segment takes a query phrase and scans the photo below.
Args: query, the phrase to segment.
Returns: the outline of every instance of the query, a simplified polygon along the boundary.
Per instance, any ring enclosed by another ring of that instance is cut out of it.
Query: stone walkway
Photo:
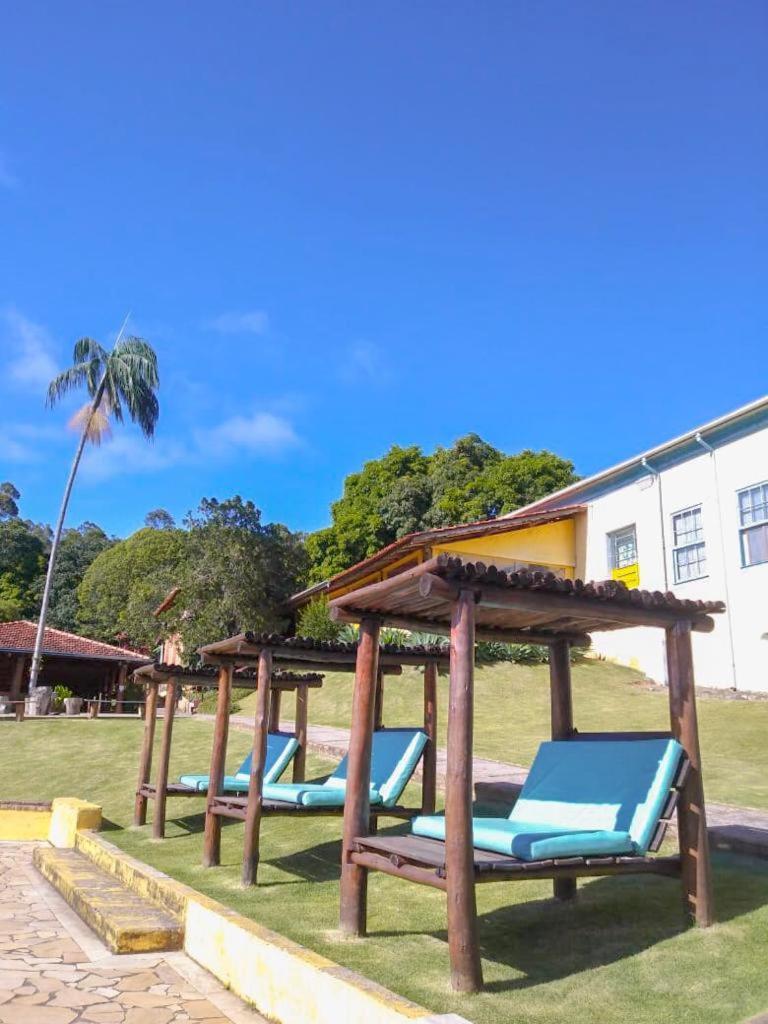
[[[711,841],[715,848],[768,858],[768,813],[753,809],[707,802],[707,816]],[[522,786],[528,773],[523,766],[476,757],[473,760],[473,774],[477,798],[482,799],[512,801]],[[349,731],[343,728],[315,725],[309,725],[308,730],[309,745],[314,751],[336,758],[343,756],[349,745]],[[437,757],[438,784],[444,784],[446,767],[446,750],[439,747]],[[231,721],[233,727],[239,730],[252,732],[253,720],[245,716],[232,716]],[[281,728],[293,730],[292,722],[283,722]],[[200,718],[213,719],[211,715],[201,715]]]
[[[262,1017],[249,1009],[183,953],[112,955],[31,865],[32,844],[0,843],[0,1024],[173,1024],[192,1021],[198,1024],[267,1024]]]

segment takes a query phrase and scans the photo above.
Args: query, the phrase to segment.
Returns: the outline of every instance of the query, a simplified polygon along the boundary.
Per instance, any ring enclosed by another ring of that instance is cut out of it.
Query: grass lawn
[[[705,932],[686,926],[675,881],[661,879],[600,879],[583,882],[574,906],[557,905],[550,899],[551,883],[533,882],[478,886],[478,901],[486,992],[476,997],[459,997],[449,991],[444,896],[439,892],[374,873],[370,879],[369,939],[343,942],[337,935],[340,819],[267,819],[262,832],[261,886],[244,892],[239,885],[243,825],[231,822],[223,831],[223,867],[206,871],[200,867],[203,800],[170,800],[168,839],[153,843],[148,828],[129,829],[141,722],[103,720],[0,722],[0,798],[43,799],[74,794],[103,804],[109,839],[130,853],[277,930],[439,1012],[457,1012],[480,1024],[604,1024],[611,1021],[650,1024],[674,1020],[692,1024],[734,1024],[768,1007],[768,972],[764,969],[768,919],[768,864],[736,858],[716,858],[716,908],[719,923]],[[172,772],[206,770],[210,747],[211,724],[182,718],[176,724]],[[507,724],[538,677],[526,677],[504,685],[503,703],[508,715],[486,713],[489,732],[500,746]],[[577,706],[605,715],[593,667],[577,672]],[[637,691],[638,724],[648,724],[649,710],[664,715],[661,701]],[[530,757],[534,740],[515,739],[504,755],[515,761]],[[246,752],[249,735],[235,731],[230,739],[230,765]],[[543,729],[544,687],[535,711],[522,711],[525,721]],[[310,767],[319,773],[327,765],[313,758]]]
[[[707,798],[713,801],[768,809],[768,701],[727,700],[701,695],[698,702],[704,781]],[[528,766],[541,740],[549,738],[549,687],[547,666],[500,665],[479,668],[476,675],[475,730],[475,755]],[[581,731],[664,729],[670,726],[667,693],[655,691],[642,682],[640,674],[628,668],[589,659],[573,665],[574,722]],[[347,674],[328,675],[321,691],[311,691],[309,714],[311,723],[349,727],[353,678]],[[387,725],[415,724],[421,720],[422,681],[417,671],[405,669],[402,677],[387,677],[385,684],[384,720]],[[440,677],[438,719],[442,747],[445,743],[447,707],[447,678]],[[241,702],[241,714],[253,714],[254,698],[250,695]],[[284,715],[293,716],[292,699],[285,697]]]

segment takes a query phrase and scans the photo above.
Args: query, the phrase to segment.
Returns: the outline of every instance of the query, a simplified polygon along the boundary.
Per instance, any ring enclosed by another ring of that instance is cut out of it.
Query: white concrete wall
[[[729,608],[725,615],[716,616],[716,629],[711,635],[698,634],[693,638],[697,684],[768,692],[768,564],[742,568],[739,534],[737,491],[768,479],[768,428],[719,446],[713,455],[702,449],[700,454],[638,482],[622,486],[589,502],[585,558],[585,578],[602,580],[611,577],[607,533],[636,524],[641,589],[672,591],[682,598],[724,600]],[[595,635],[595,648],[605,655],[639,668],[660,683],[667,677],[662,632],[641,629]],[[672,514],[697,504],[701,504],[708,573],[705,578],[674,584]]]

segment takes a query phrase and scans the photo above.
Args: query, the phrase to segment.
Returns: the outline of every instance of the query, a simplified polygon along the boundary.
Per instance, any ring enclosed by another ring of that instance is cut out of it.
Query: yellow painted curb
[[[12,802],[0,803],[0,841],[28,841],[47,840],[52,816],[51,804],[28,804]]]
[[[75,848],[132,890],[178,912],[184,923],[184,951],[263,1015],[282,1024],[426,1024],[469,1024],[465,1019],[454,1015],[437,1015],[352,971],[253,921],[126,854],[100,836],[86,832],[77,833]]]

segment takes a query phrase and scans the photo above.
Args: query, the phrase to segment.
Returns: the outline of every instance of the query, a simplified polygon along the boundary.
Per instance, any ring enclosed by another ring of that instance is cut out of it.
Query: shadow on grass
[[[499,907],[477,917],[481,957],[511,968],[525,976],[486,984],[485,991],[501,993],[529,988],[624,960],[694,928],[682,909],[678,880],[640,876],[597,878],[579,887],[577,900],[570,904],[545,898]],[[715,856],[715,902],[717,923],[725,923],[768,905],[768,862]],[[403,931],[379,931],[371,934],[378,938],[402,938]],[[448,943],[446,930],[424,933]]]

